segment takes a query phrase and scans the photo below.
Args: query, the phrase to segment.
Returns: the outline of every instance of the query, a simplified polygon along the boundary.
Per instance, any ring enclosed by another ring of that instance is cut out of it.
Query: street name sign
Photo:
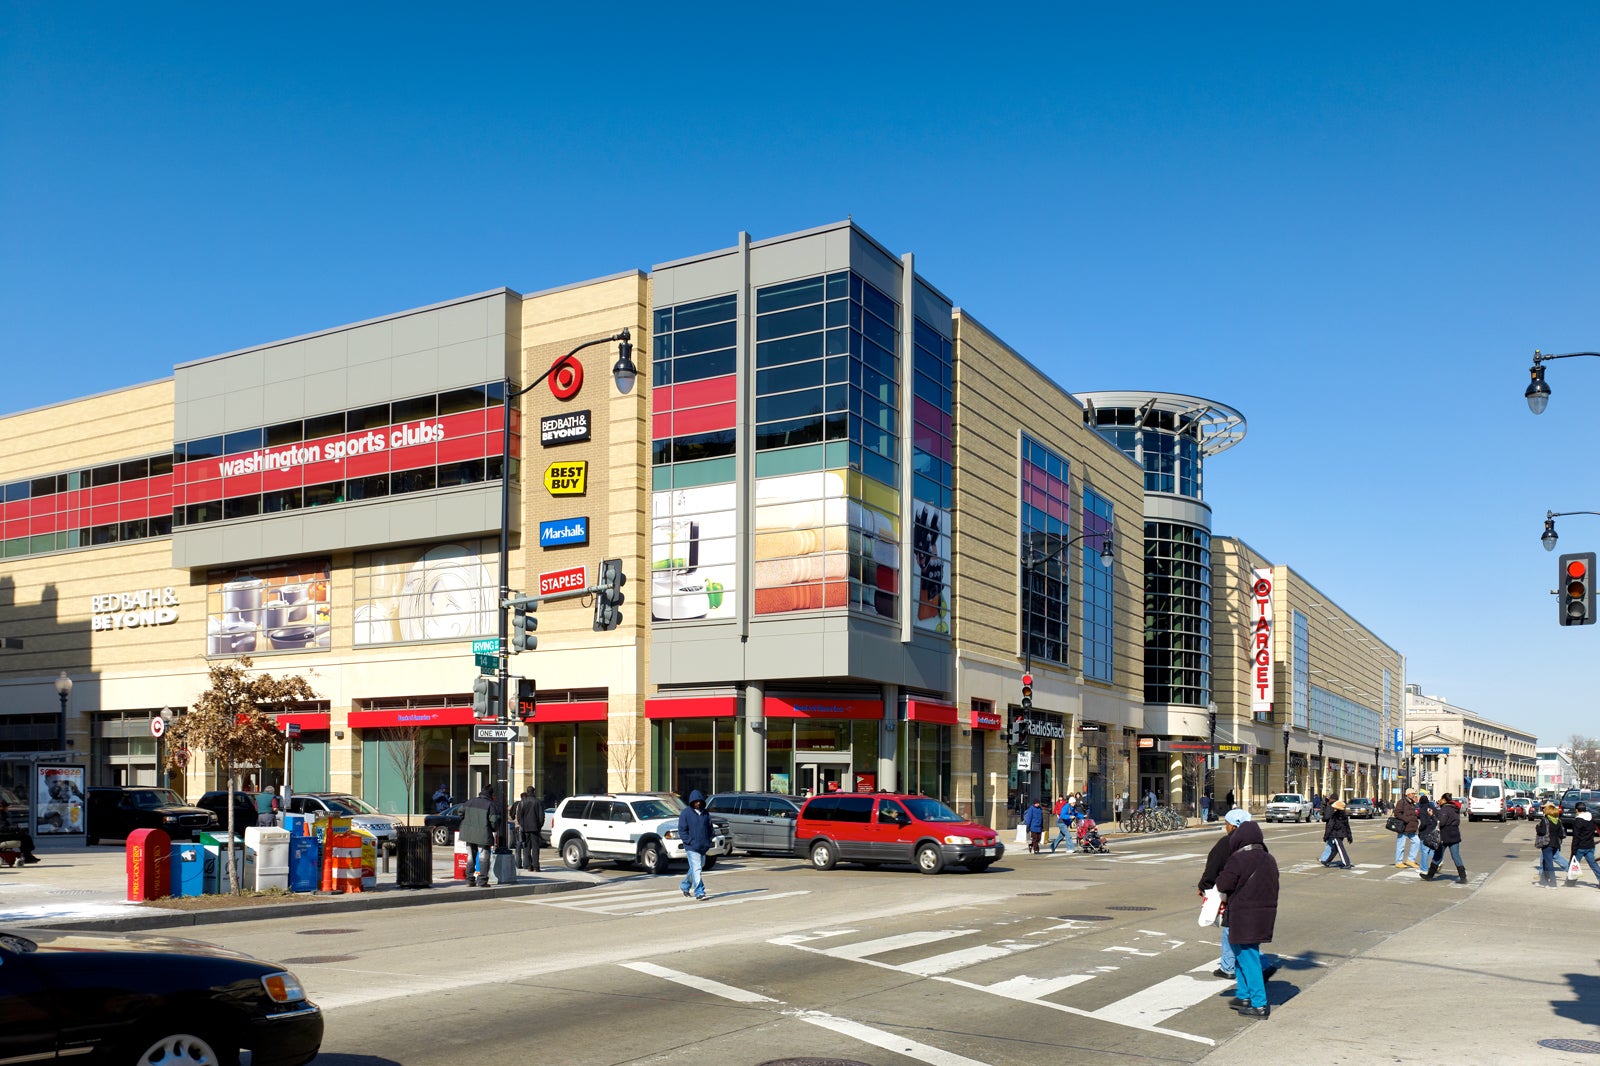
[[[472,651],[475,655],[494,654],[499,652],[500,648],[499,638],[476,639],[472,643]]]

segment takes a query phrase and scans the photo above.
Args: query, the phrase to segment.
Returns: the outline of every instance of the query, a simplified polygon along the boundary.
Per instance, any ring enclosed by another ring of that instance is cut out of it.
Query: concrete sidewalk
[[[87,846],[41,838],[37,843],[38,865],[0,869],[0,924],[10,927],[51,926],[98,930],[158,929],[339,911],[366,910],[553,892],[589,887],[594,878],[566,870],[552,849],[544,849],[545,874],[519,872],[517,884],[472,888],[452,879],[453,850],[434,845],[432,889],[403,889],[398,886],[393,858],[387,873],[379,865],[376,887],[357,894],[322,895],[298,894],[291,901],[190,911],[173,909],[159,901],[132,904],[126,900],[127,889],[125,847],[118,845]]]
[[[1461,1063],[1476,1066],[1595,1066],[1600,1052],[1600,890],[1587,868],[1575,887],[1537,888],[1531,849],[1524,847],[1522,857],[1503,863],[1480,887],[1464,896],[1459,903],[1391,937],[1300,990],[1292,959],[1268,984],[1272,1013],[1202,1060],[1204,1066],[1276,1066],[1280,1064]],[[1293,956],[1293,945],[1273,943],[1271,950]]]

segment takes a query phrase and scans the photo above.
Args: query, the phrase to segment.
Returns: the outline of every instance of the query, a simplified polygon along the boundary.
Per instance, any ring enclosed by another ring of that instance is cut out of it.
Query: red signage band
[[[970,728],[977,730],[999,731],[1002,727],[1002,715],[996,712],[973,709],[970,713]]]
[[[948,704],[919,700],[907,700],[907,720],[935,724],[954,725],[958,724],[958,712],[956,707]]]
[[[856,720],[883,719],[883,703],[877,700],[849,699],[830,699],[822,697],[796,698],[792,700],[768,696],[764,702],[765,715],[769,718],[837,719]]]
[[[280,732],[284,731],[285,727],[289,725],[298,725],[302,731],[327,731],[330,727],[331,715],[327,712],[307,712],[303,713],[281,713],[276,716],[275,723]]]
[[[651,698],[646,700],[645,716],[652,720],[686,718],[734,717],[736,713],[736,698],[732,696],[711,697]]]
[[[586,567],[578,566],[540,574],[539,581],[539,595],[549,595],[554,593],[581,590],[587,588]]]

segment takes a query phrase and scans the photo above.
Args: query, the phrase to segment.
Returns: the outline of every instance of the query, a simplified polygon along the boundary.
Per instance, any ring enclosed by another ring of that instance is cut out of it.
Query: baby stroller
[[[1086,817],[1080,822],[1077,835],[1079,852],[1083,854],[1109,854],[1109,847],[1100,836],[1093,819]]]

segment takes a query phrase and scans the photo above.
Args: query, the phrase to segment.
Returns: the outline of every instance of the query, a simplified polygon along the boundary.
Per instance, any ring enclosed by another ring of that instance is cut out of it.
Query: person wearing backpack
[[[1541,851],[1539,887],[1555,888],[1559,886],[1555,873],[1555,859],[1565,835],[1560,819],[1560,809],[1554,803],[1546,803],[1542,809],[1542,816],[1535,823],[1535,844]]]

